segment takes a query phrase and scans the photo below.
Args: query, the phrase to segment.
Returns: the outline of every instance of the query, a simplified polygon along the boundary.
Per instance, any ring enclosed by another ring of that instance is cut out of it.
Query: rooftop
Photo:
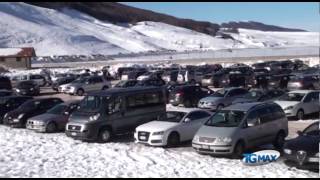
[[[32,57],[36,56],[34,48],[30,47],[25,47],[23,48],[0,48],[0,57]]]

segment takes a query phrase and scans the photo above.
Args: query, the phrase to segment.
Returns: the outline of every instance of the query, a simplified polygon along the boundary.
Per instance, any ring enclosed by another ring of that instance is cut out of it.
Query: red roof
[[[34,57],[36,56],[35,51],[33,47],[26,47],[22,48],[18,48],[22,50],[17,53],[8,55],[9,54],[4,55],[0,53],[0,57]],[[4,48],[7,49],[11,49],[9,48]]]

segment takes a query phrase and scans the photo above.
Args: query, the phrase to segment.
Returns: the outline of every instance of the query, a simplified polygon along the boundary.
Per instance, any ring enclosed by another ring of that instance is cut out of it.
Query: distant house
[[[3,66],[7,68],[27,69],[30,69],[31,67],[31,62],[32,58],[36,56],[34,48],[30,47],[26,47],[24,48],[0,48],[0,66]]]

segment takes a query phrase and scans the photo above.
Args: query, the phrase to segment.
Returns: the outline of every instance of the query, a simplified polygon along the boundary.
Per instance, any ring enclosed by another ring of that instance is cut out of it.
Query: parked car
[[[197,131],[211,115],[211,113],[203,110],[185,108],[166,112],[166,116],[160,119],[141,125],[136,128],[134,136],[135,138],[135,142],[140,143],[146,144],[154,146],[167,146],[171,147],[173,146],[177,146],[180,142],[191,141]]]
[[[0,90],[0,97],[10,96],[14,93],[12,91],[8,90]]]
[[[76,80],[76,78],[74,75],[73,77],[71,76],[69,77],[60,78],[53,82],[51,86],[53,90],[58,92],[59,90],[59,86],[66,84],[72,83],[72,82]]]
[[[11,78],[12,86],[15,87],[20,83],[18,82],[25,81],[33,81],[40,87],[42,87],[46,85],[47,84],[46,79],[44,76],[36,74],[27,74],[29,75],[24,75],[12,76]]]
[[[192,147],[198,152],[203,154],[222,155],[230,155],[236,158],[241,158],[244,152],[249,148],[255,147],[271,143],[278,149],[282,148],[285,141],[285,138],[288,134],[288,121],[284,112],[279,105],[271,102],[265,103],[255,103],[235,104],[218,111],[212,116],[209,119],[197,132],[192,142]]]
[[[68,124],[66,126],[66,135],[73,138],[89,141],[94,141],[107,142],[111,140],[114,135],[133,132],[136,127],[140,125],[151,121],[164,115],[166,111],[166,107],[164,90],[162,88],[154,87],[136,87],[132,88],[114,88],[103,91],[90,93],[82,100],[78,109],[70,116]]]
[[[136,86],[136,85],[138,82],[138,80],[121,80],[123,81],[119,81],[116,85],[115,83],[114,88],[125,88],[132,87]]]
[[[290,74],[281,74],[277,75],[271,75],[267,77],[268,81],[268,88],[277,89],[286,89],[289,81],[290,79]]]
[[[230,88],[220,89],[211,95],[203,98],[199,100],[198,107],[202,109],[219,110],[223,108],[232,104],[232,103],[236,98],[240,98],[244,96],[244,95],[248,93],[248,90],[241,88],[232,87]]]
[[[153,79],[157,78],[155,79],[161,79],[161,77],[164,72],[165,71],[159,70],[155,71],[153,71],[147,72],[137,77],[137,80],[141,81],[142,80],[149,79],[153,78]]]
[[[320,127],[319,121],[313,123],[306,128],[302,131],[298,131],[298,137],[288,140],[284,145],[284,152],[285,162],[286,164],[291,166],[295,166],[301,169],[305,169],[317,172],[319,172],[319,151],[320,135],[320,131],[319,127]]]
[[[179,71],[177,78],[177,82],[180,83],[185,83],[187,82],[193,85],[197,83],[201,83],[202,79],[204,75],[203,72],[199,71],[198,71],[194,68],[195,69],[191,68],[189,68],[180,70]]]
[[[0,125],[1,123],[2,125],[5,114],[16,109],[22,104],[28,100],[31,100],[32,98],[33,97],[23,96],[8,96],[6,97],[1,97],[0,100]]]
[[[149,71],[145,68],[134,68],[133,70],[129,70],[122,72],[121,79],[122,80],[128,80],[137,79],[140,75],[144,75],[143,74],[148,72]]]
[[[179,71],[177,70],[174,70],[170,71],[165,71],[162,76],[162,78],[166,83],[170,83],[170,84],[178,82],[177,81],[177,79]]]
[[[253,87],[254,85],[254,79],[255,79],[253,71],[249,70],[244,70],[243,72],[238,70],[231,70],[229,73],[229,82],[227,86],[230,87]]]
[[[20,95],[29,96],[36,96],[40,94],[40,89],[39,84],[34,81],[29,80],[25,81],[22,81],[18,83],[15,89],[16,94]]]
[[[171,91],[169,95],[169,102],[174,106],[183,105],[186,107],[196,107],[198,103],[199,100],[204,97],[208,96],[214,92],[212,90],[207,88],[194,85],[185,85],[183,86],[178,86]]]
[[[63,103],[63,101],[59,98],[44,98],[40,99],[28,100],[16,109],[7,113],[7,114],[4,118],[4,124],[15,128],[25,128],[26,126],[27,120],[32,117],[45,113],[45,112],[53,107],[58,104]]]
[[[5,76],[0,76],[0,90],[7,90],[11,91],[12,90],[12,86],[10,78]]]
[[[320,89],[320,76],[312,74],[298,74],[290,76],[290,79],[287,86],[288,90],[300,90],[309,89],[313,90],[316,89]]]
[[[267,89],[268,87],[268,77],[270,76],[269,71],[269,70],[262,68],[259,69],[257,68],[253,70],[254,76],[254,81],[253,88],[260,88]]]
[[[160,78],[148,78],[137,82],[136,86],[156,86],[161,87],[165,85],[166,84],[165,81]]]
[[[29,118],[26,125],[27,129],[33,130],[39,132],[44,132],[51,133],[60,131],[64,131],[69,118],[73,111],[77,109],[79,102],[77,101],[71,101],[73,102],[68,102],[59,104],[50,109],[45,113],[40,115]]]
[[[275,103],[279,104],[283,109],[288,117],[295,117],[300,120],[304,119],[305,115],[316,113],[320,112],[320,110],[319,95],[320,91],[306,90],[295,90],[297,91],[292,91],[285,94],[275,101]]]
[[[270,66],[273,62],[274,63],[278,61],[263,61],[265,62],[255,63],[250,66],[254,69],[266,69],[270,70]]]
[[[65,86],[64,85],[65,89],[63,92],[68,94],[82,96],[86,93],[91,91],[104,90],[105,90],[111,87],[111,83],[110,81],[106,81],[103,77],[99,76],[90,76],[84,78],[78,79]]]
[[[250,91],[241,98],[238,98],[233,101],[232,104],[241,103],[255,102],[259,102],[272,101],[278,98],[283,95],[284,95],[285,91],[281,90],[273,89],[268,90],[267,88],[266,90],[260,89],[251,89]]]
[[[201,84],[203,86],[212,86],[216,88],[220,88],[228,86],[230,81],[229,78],[229,72],[232,70],[229,68],[224,68],[213,74],[205,74],[202,79]]]

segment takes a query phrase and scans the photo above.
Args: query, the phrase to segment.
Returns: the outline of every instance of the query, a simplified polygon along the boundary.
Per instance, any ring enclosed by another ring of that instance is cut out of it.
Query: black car
[[[7,113],[17,108],[22,104],[27,101],[32,99],[32,97],[24,96],[8,96],[6,97],[1,97],[0,100],[0,124],[4,123],[3,122],[3,119],[6,113]]]
[[[10,96],[14,93],[12,91],[6,90],[0,90],[0,97]]]
[[[113,86],[116,88],[126,88],[136,86],[136,84],[139,82],[136,80],[124,80],[120,81],[116,84]]]
[[[58,104],[63,103],[63,101],[59,98],[42,98],[44,99],[39,99],[31,100],[27,101],[20,106],[19,107],[19,108],[12,111],[8,112],[6,117],[4,118],[3,123],[6,125],[17,128],[24,128],[26,127],[26,123],[29,118],[32,117],[45,113],[45,112],[53,107]]]
[[[284,144],[284,156],[286,160],[285,161],[286,164],[291,166],[295,166],[302,169],[307,169],[312,171],[319,172],[319,150],[320,136],[319,121],[312,124],[302,131],[298,131],[298,137],[295,138],[288,141]]]
[[[211,89],[195,85],[182,85],[184,86],[179,86],[175,88],[170,92],[169,97],[169,103],[173,105],[173,106],[177,106],[181,104],[185,106],[186,107],[196,107],[198,103],[199,100],[204,97],[208,96],[213,93],[215,92],[211,90]]]
[[[62,85],[70,83],[74,81],[75,79],[76,81],[76,77],[75,76],[73,77],[69,77],[61,78],[56,81],[52,83],[52,88],[54,91],[58,91],[59,86]]]
[[[274,89],[269,90],[255,89],[251,89],[248,93],[241,98],[238,98],[233,101],[232,104],[241,103],[258,102],[272,101],[273,100],[281,96],[285,93],[285,91]]]
[[[31,96],[35,96],[40,94],[40,88],[38,84],[36,82],[32,81],[22,81],[18,83],[16,89],[15,87],[16,94],[21,95]]]
[[[307,74],[296,74],[291,76],[290,75],[290,79],[288,83],[287,88],[290,90],[310,89],[312,90],[316,89],[320,89],[320,77],[319,75]]]
[[[0,76],[0,90],[12,90],[12,86],[10,78],[9,78],[5,76]]]
[[[253,70],[254,76],[254,81],[253,88],[262,88],[264,89],[268,87],[268,80],[269,74],[269,70],[265,68],[257,68]]]
[[[160,87],[165,85],[166,84],[164,80],[160,78],[148,78],[137,82],[136,86],[158,86]]]

